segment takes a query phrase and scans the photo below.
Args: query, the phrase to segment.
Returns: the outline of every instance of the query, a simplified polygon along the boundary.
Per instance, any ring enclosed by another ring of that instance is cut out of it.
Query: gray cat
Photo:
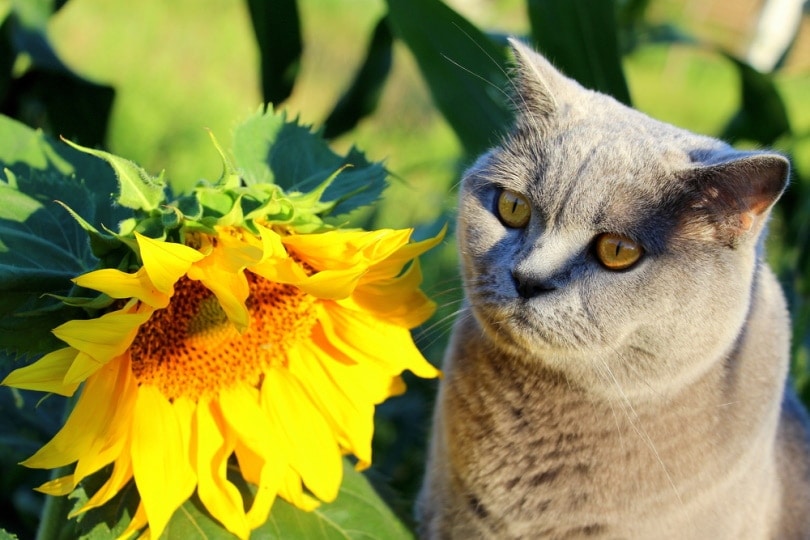
[[[426,480],[417,506],[424,539],[527,538],[725,539],[810,538],[810,450],[806,414],[786,386],[790,333],[784,297],[774,276],[763,261],[763,233],[770,210],[786,186],[790,164],[775,153],[737,151],[726,144],[655,121],[563,76],[538,54],[515,41],[517,126],[501,145],[480,158],[464,176],[460,195],[458,237],[466,302],[453,330],[436,408]]]

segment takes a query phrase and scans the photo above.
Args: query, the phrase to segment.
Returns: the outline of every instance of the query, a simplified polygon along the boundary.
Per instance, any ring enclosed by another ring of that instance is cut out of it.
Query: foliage
[[[126,218],[127,204],[110,205],[107,199],[119,178],[102,161],[11,121],[0,122],[0,160],[7,169],[0,191],[4,204],[0,211],[0,343],[17,351],[4,359],[0,375],[19,362],[16,352],[34,355],[52,345],[51,328],[76,313],[56,308],[51,297],[24,304],[27,280],[52,278],[54,295],[71,295],[69,278],[92,265],[95,257],[103,256],[104,236],[88,247],[69,214],[49,202],[57,198],[96,226],[114,224]],[[392,79],[397,46],[408,50],[435,105],[461,144],[461,156],[445,156],[455,169],[496,141],[511,121],[508,56],[504,36],[475,25],[439,0],[386,0],[352,79],[326,115],[321,134],[336,141],[352,138],[363,121],[379,113],[381,94]],[[727,64],[737,75],[740,104],[716,135],[743,145],[769,145],[798,157],[810,139],[810,134],[796,131],[773,73],[759,73],[729,51],[690,36],[673,24],[651,22],[647,12],[655,0],[525,0],[526,39],[542,49],[563,70],[589,86],[630,104],[632,93],[624,77],[623,58],[657,46],[693,50]],[[15,0],[6,15],[0,35],[0,111],[54,136],[63,135],[89,148],[104,146],[114,95],[113,88],[92,83],[66,66],[47,39],[46,20],[65,2]],[[433,384],[414,381],[408,394],[380,406],[371,480],[404,522],[410,525],[410,508],[421,471]],[[774,221],[771,259],[786,288],[795,326],[793,378],[806,403],[810,403],[810,256],[805,218],[810,208],[810,167],[798,162],[791,188],[782,199]],[[369,188],[359,194],[327,189],[325,200],[336,201],[335,213],[342,213],[341,201],[352,195],[369,202],[380,196],[386,172],[353,149],[341,158],[325,145],[306,148],[309,154],[279,159],[286,164],[303,157],[318,166],[308,175],[275,168],[269,149],[280,128],[294,141],[306,129],[297,124],[273,125],[267,116],[255,115],[233,133],[236,159],[256,166],[231,171],[223,154],[223,174],[239,174],[248,183],[270,179],[293,179],[308,189],[328,179],[329,172],[352,163],[342,174],[368,174]],[[2,452],[0,504],[14,509],[13,517],[0,518],[0,526],[25,538],[34,532],[42,503],[29,489],[42,479],[14,465],[51,436],[58,425],[61,402],[51,398],[34,410],[31,396],[11,394],[4,389],[0,394]],[[279,109],[303,83],[300,66],[306,46],[300,9],[310,0],[245,0],[259,52],[260,83],[265,100]],[[381,536],[408,536],[360,475],[348,469],[342,499],[297,531],[309,538]],[[459,295],[452,248],[425,263],[425,274],[443,306],[433,323],[416,332],[429,359],[439,362],[448,318],[452,316]],[[275,529],[305,518],[281,505],[261,532],[273,536]],[[213,538],[218,532],[191,502],[184,518]],[[422,223],[425,234],[453,218],[450,201],[441,215]],[[61,534],[106,537],[98,523]],[[348,499],[356,495],[370,504],[368,521]],[[19,246],[41,245],[45,251],[29,259]],[[181,537],[189,531],[179,521],[169,534]],[[87,178],[106,188],[88,191]],[[291,142],[289,152],[301,152],[301,146]],[[332,41],[333,35],[319,35],[317,39]],[[42,237],[58,239],[43,245]],[[26,317],[7,317],[12,311]],[[321,525],[337,524],[334,531]]]

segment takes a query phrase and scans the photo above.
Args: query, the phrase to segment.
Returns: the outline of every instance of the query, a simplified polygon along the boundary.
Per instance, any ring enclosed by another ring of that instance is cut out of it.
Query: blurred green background
[[[205,129],[211,129],[225,149],[230,147],[232,128],[265,103],[261,65],[268,52],[260,50],[251,13],[276,18],[274,29],[285,24],[282,6],[292,2],[232,0],[69,0],[1,0],[3,51],[14,50],[1,85],[3,111],[49,133],[100,146],[156,173],[164,168],[174,189],[183,192],[202,178],[218,178],[221,163]],[[794,184],[778,209],[772,227],[770,257],[787,291],[796,327],[794,379],[806,402],[810,396],[808,361],[810,309],[807,304],[810,272],[806,242],[810,191],[810,25],[806,13],[782,61],[764,75],[751,70],[747,62],[763,4],[762,0],[623,0],[569,0],[581,9],[615,9],[615,20],[603,21],[616,36],[616,73],[624,74],[632,105],[654,117],[700,133],[722,135],[743,146],[771,145],[791,155],[795,167]],[[455,188],[461,172],[478,150],[435,99],[438,88],[425,73],[425,61],[450,74],[464,71],[482,96],[499,95],[489,74],[499,72],[500,57],[474,64],[451,53],[430,61],[405,35],[409,32],[401,21],[394,26],[390,73],[385,73],[386,57],[378,58],[376,86],[365,95],[364,114],[355,114],[356,125],[332,139],[333,147],[342,154],[355,144],[372,160],[384,160],[393,181],[374,211],[361,217],[369,227],[417,227],[417,235],[425,235],[454,220]],[[432,1],[336,0],[298,0],[302,50],[291,94],[277,106],[319,129],[355,79],[379,20],[389,12],[436,8]],[[409,379],[412,392],[380,406],[372,476],[380,491],[406,520],[420,478],[435,383]],[[541,45],[577,48],[583,40],[560,24],[560,35],[548,36],[532,17],[555,2],[454,0],[445,3],[496,44],[506,35],[531,36]],[[456,253],[453,237],[424,257],[425,289],[440,305],[435,317],[414,335],[429,360],[438,365],[461,295],[456,268]],[[110,118],[97,119],[98,109],[76,107],[66,125],[52,115],[48,100],[61,91],[60,80],[31,77],[46,46],[64,71],[82,78],[98,104],[109,100]],[[4,496],[22,517],[5,526],[22,534],[34,527],[38,500],[20,502],[16,484]],[[461,25],[431,26],[440,22],[428,17],[420,23],[425,31],[443,35],[475,51],[480,38]],[[481,137],[497,143],[497,131],[480,122]],[[468,115],[474,124],[480,111],[469,109]]]

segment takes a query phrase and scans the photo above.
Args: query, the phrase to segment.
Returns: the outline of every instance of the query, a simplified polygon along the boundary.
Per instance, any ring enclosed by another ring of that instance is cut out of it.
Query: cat
[[[789,161],[778,153],[736,150],[725,143],[659,122],[566,78],[538,53],[513,39],[516,121],[503,143],[479,158],[463,177],[460,189],[457,232],[465,299],[447,348],[436,406],[424,483],[416,505],[424,539],[535,538],[712,539],[810,538],[810,441],[806,414],[787,384],[790,326],[783,292],[763,259],[763,240],[770,211],[788,183]]]

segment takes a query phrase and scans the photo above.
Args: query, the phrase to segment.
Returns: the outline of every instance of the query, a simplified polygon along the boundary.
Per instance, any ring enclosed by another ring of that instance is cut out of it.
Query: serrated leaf
[[[557,67],[586,87],[611,95],[618,100],[629,105],[630,99],[629,91],[623,74],[619,51],[615,2],[611,0],[567,0],[563,2],[556,0],[528,0],[528,9],[534,43]]]
[[[142,210],[148,212],[155,209],[164,201],[166,185],[162,177],[152,177],[143,169],[132,161],[119,157],[104,151],[87,148],[66,140],[65,142],[75,149],[97,157],[107,162],[114,170],[119,183],[119,192],[115,200],[122,206],[135,210]]]
[[[445,4],[437,0],[387,0],[389,19],[396,35],[403,40],[413,54],[427,83],[434,101],[455,132],[468,154],[477,155],[498,141],[499,135],[511,124],[513,115],[508,104],[507,58],[504,48],[498,46],[481,31]]]
[[[381,164],[368,162],[362,153],[353,148],[344,158],[333,152],[323,138],[308,127],[294,122],[287,122],[285,113],[274,113],[269,108],[266,113],[257,114],[238,126],[234,134],[234,154],[237,168],[241,171],[243,179],[248,186],[259,183],[273,183],[279,186],[287,193],[312,191],[337,171],[346,166],[350,167],[324,191],[322,202],[336,201],[331,215],[347,213],[356,208],[371,203],[379,197],[386,185],[387,173]]]

